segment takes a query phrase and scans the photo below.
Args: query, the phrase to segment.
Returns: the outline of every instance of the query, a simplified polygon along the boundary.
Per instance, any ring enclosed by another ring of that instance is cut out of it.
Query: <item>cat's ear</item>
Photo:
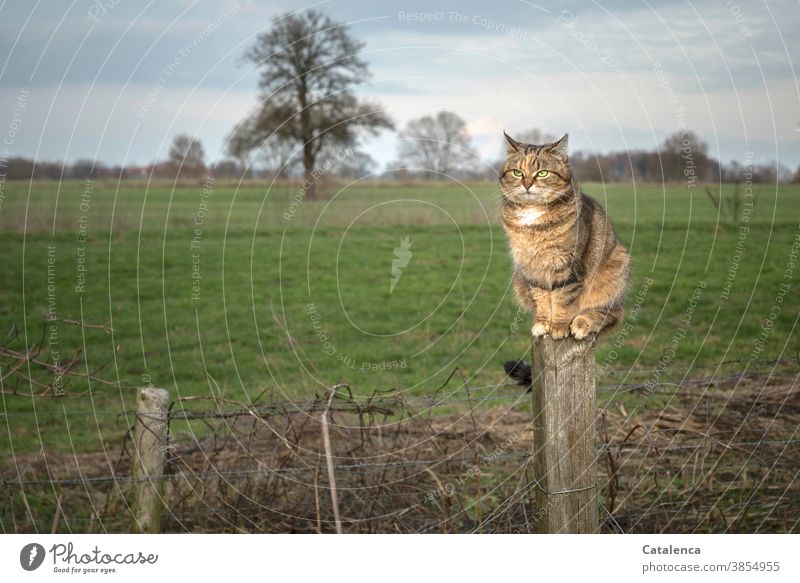
[[[559,140],[553,143],[548,146],[548,150],[561,155],[566,159],[568,154],[568,133],[565,133]]]
[[[513,139],[504,131],[503,133],[505,138],[507,142],[507,153],[509,154],[520,151],[524,145],[518,142]]]

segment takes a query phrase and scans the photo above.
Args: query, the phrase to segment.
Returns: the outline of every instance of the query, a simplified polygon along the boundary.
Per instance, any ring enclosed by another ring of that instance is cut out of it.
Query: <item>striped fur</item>
[[[611,328],[622,320],[624,302],[630,279],[630,255],[618,240],[608,217],[597,202],[582,192],[568,164],[566,135],[556,142],[542,145],[522,144],[507,136],[508,154],[500,180],[500,186],[503,197],[502,222],[508,238],[514,266],[514,288],[519,301],[534,314],[533,336],[547,334],[557,339],[572,335],[577,339],[592,337]],[[542,177],[536,174],[544,171],[548,174]]]

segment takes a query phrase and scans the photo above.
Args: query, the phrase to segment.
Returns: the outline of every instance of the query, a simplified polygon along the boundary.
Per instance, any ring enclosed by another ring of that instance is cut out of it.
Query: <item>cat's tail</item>
[[[531,387],[532,383],[532,369],[530,365],[520,360],[511,360],[504,363],[504,367],[506,374],[520,385],[523,386]]]

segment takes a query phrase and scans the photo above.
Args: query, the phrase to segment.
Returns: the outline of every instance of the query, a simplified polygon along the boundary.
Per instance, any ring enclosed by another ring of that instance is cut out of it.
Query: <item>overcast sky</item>
[[[133,2],[129,0],[48,0],[0,3],[0,129],[8,154],[53,159],[95,158],[108,163],[142,164],[164,156],[173,135],[183,131],[201,138],[210,162],[221,157],[227,132],[257,104],[257,71],[240,59],[245,49],[279,15],[313,6],[350,25],[351,33],[366,43],[364,54],[373,77],[356,91],[381,103],[400,128],[410,119],[448,108],[467,120],[478,152],[488,160],[499,156],[501,129],[515,133],[536,126],[556,134],[570,132],[572,149],[603,152],[628,148],[650,148],[683,125],[697,131],[724,162],[754,153],[755,162],[778,160],[794,169],[800,162],[800,90],[795,70],[800,54],[800,6],[796,0],[755,3],[742,0],[562,2],[402,0],[331,0],[312,4],[285,0],[242,0]],[[389,131],[364,145],[381,164],[395,158],[396,136]]]

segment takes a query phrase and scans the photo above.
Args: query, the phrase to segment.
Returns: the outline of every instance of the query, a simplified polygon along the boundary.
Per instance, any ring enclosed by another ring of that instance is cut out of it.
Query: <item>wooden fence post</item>
[[[162,506],[162,479],[168,435],[168,418],[169,394],[167,390],[156,388],[144,388],[139,391],[134,434],[133,489],[132,503],[133,517],[132,531],[142,533],[160,533],[160,522]]]
[[[536,490],[536,530],[540,533],[594,533],[599,530],[597,490],[595,430],[596,417],[594,342],[578,341],[571,337],[561,340],[554,340],[547,336],[532,339],[532,386],[534,425],[534,476],[538,483]]]

